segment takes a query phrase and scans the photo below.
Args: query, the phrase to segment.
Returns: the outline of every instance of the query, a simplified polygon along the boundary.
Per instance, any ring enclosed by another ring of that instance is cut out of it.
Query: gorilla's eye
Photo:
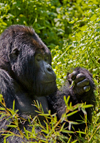
[[[41,61],[42,59],[41,55],[37,55],[36,58],[37,61]]]
[[[45,61],[49,61],[49,57],[47,55],[45,58]]]

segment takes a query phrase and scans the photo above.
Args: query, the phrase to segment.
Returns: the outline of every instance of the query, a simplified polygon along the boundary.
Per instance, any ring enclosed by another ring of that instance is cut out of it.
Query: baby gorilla
[[[70,101],[74,105],[78,103],[86,102],[88,104],[95,104],[94,88],[94,84],[92,79],[92,75],[84,68],[77,68],[70,74],[68,74],[68,82],[59,92],[56,85],[56,76],[51,66],[51,53],[47,47],[38,36],[33,29],[25,26],[17,25],[11,26],[3,32],[0,38],[0,89],[5,101],[7,108],[13,108],[13,101],[15,101],[15,109],[19,110],[18,114],[23,117],[27,119],[27,115],[31,115],[33,117],[37,115],[36,108],[33,104],[33,100],[38,100],[42,104],[44,112],[47,113],[49,109],[53,113],[57,113],[58,120],[60,119],[62,114],[65,113],[66,109],[64,100],[64,96],[70,96]],[[10,130],[15,133],[18,133],[17,129],[11,128],[5,125],[12,124],[12,122],[9,123],[4,117],[0,122],[0,130]],[[73,121],[82,120],[84,117],[82,110],[69,118],[69,120]],[[6,140],[11,143],[16,143],[16,142],[20,143],[23,141],[21,138],[13,136],[13,138],[9,137]],[[91,122],[92,114],[92,108],[86,108],[88,121]],[[85,124],[78,124],[73,128],[82,130],[85,128]],[[0,142],[2,143],[5,137],[1,135]],[[28,129],[28,125],[24,126]],[[66,128],[68,125],[66,122]],[[22,126],[19,127],[22,128]],[[41,119],[42,122],[42,118]]]

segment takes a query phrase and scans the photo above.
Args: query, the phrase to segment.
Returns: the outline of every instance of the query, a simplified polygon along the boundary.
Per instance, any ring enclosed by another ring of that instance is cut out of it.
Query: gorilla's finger
[[[78,72],[74,71],[72,73],[68,75],[68,78],[74,80],[75,80],[77,73]]]
[[[80,87],[82,88],[79,87],[78,89],[78,87],[74,89],[74,93],[80,95],[84,93],[84,91],[85,93],[84,88]]]
[[[86,78],[85,75],[84,75],[81,73],[77,75],[75,81],[75,83],[77,83],[85,79]]]
[[[89,85],[89,80],[87,79],[85,79],[77,83],[77,86],[80,87],[86,86]]]
[[[77,73],[78,72],[74,71],[73,70],[72,77],[71,76],[72,80],[75,80]]]
[[[90,90],[90,86],[85,86],[84,89],[85,92],[88,92]]]

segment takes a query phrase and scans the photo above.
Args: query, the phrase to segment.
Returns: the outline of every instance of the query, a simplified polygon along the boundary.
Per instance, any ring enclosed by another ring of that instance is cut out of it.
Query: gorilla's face
[[[29,29],[27,31],[29,32],[25,33],[27,32],[24,29],[20,32],[16,32],[16,34],[12,44],[11,47],[9,56],[11,69],[15,79],[25,88],[34,94],[38,96],[45,96],[55,92],[56,90],[56,76],[51,66],[51,54],[49,50],[46,46],[37,35],[35,32]],[[22,28],[21,26],[20,28]]]
[[[46,53],[42,54],[43,53],[40,52],[36,53],[35,57],[36,73],[36,83],[37,95],[44,95],[42,96],[50,94],[55,92],[56,86],[56,76],[51,66],[51,62],[49,61],[51,61],[50,56],[51,58],[50,54]]]

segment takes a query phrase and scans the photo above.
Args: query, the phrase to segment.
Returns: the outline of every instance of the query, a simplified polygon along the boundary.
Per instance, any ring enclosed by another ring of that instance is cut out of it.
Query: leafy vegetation
[[[33,27],[35,30],[50,49],[52,53],[53,59],[52,65],[55,72],[57,76],[57,83],[59,88],[63,84],[66,79],[66,74],[69,70],[70,73],[75,67],[79,66],[87,68],[93,75],[94,80],[96,85],[96,90],[95,92],[97,100],[96,109],[93,114],[93,124],[90,125],[89,130],[87,127],[85,133],[86,133],[86,137],[82,139],[85,143],[90,142],[88,143],[93,143],[100,142],[99,135],[100,137],[100,122],[99,118],[100,114],[100,83],[99,85],[100,79],[100,0],[62,0],[63,4],[60,3],[59,0],[11,0],[0,0],[0,34],[9,26],[13,24],[21,24]],[[47,127],[46,125],[45,130],[43,126],[43,131],[49,132],[49,133],[45,141],[46,143],[49,139],[50,136],[51,141],[55,142],[57,135],[62,139],[60,136],[60,132],[63,130],[63,126],[59,127],[58,131],[53,128],[54,126],[56,129],[57,120],[55,115],[51,116],[48,112],[49,116],[46,116],[46,120],[50,116],[53,122],[54,123],[50,123],[50,128],[48,127],[48,123],[46,123]],[[27,138],[32,136],[33,138],[34,126],[32,126],[32,132],[29,133],[25,130],[26,135],[23,135]],[[69,109],[74,111],[71,106]],[[17,124],[16,117],[14,116]],[[81,108],[84,106],[81,104]],[[4,115],[8,117],[8,114]],[[11,115],[16,115],[14,113]],[[34,122],[36,121],[34,118]],[[34,136],[36,135],[34,132]],[[76,105],[79,106],[80,108],[80,105]],[[69,140],[70,143],[70,137]],[[36,125],[37,127],[37,122]],[[81,133],[80,136],[81,138]]]

